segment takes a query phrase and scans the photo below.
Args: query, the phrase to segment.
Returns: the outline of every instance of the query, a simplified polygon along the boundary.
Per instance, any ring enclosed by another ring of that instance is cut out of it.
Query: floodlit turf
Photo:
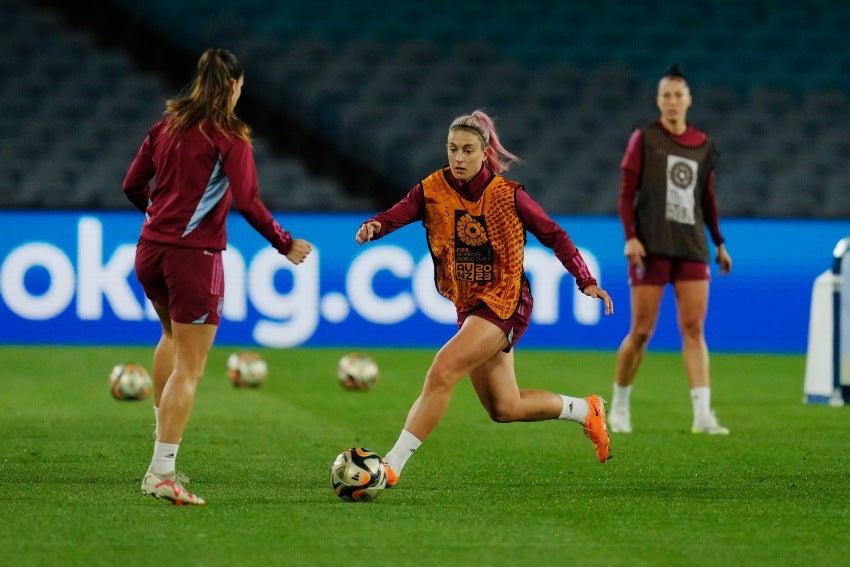
[[[327,470],[337,453],[349,446],[364,446],[383,453],[391,446],[418,391],[433,351],[369,350],[381,367],[382,375],[372,392],[346,392],[334,377],[340,349],[259,350],[269,363],[270,380],[257,390],[236,390],[225,376],[226,347],[214,349],[178,459],[178,467],[191,478],[190,488],[208,500],[205,508],[176,507],[139,494],[139,482],[151,456],[153,415],[150,402],[117,402],[108,393],[108,373],[115,363],[135,361],[150,369],[151,348],[0,348],[0,386],[0,565],[442,565],[624,565],[826,565],[846,562],[850,531],[850,409],[803,405],[804,356],[712,355],[714,405],[721,422],[733,431],[729,437],[692,436],[690,404],[678,354],[651,353],[646,359],[633,394],[633,434],[612,436],[612,460],[600,465],[578,425],[567,422],[500,424],[490,422],[466,380],[459,385],[445,419],[408,465],[398,484],[371,503],[342,503],[330,489]],[[609,399],[615,354],[519,350],[516,358],[520,385],[581,396],[596,392]]]

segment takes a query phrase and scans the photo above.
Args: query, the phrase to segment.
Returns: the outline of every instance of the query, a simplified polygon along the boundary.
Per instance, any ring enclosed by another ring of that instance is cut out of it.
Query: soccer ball
[[[152,380],[146,370],[140,365],[133,363],[115,365],[109,377],[110,385],[110,390],[114,398],[120,400],[141,400],[147,397],[152,389],[153,385]]]
[[[335,494],[343,500],[348,501],[368,502],[374,500],[386,486],[386,469],[382,459],[377,453],[365,448],[349,448],[338,455],[331,466],[330,475],[331,485]]]
[[[256,387],[265,381],[268,375],[268,369],[266,361],[258,354],[254,352],[241,352],[230,354],[227,361],[227,371],[235,387]]]
[[[338,378],[341,385],[347,389],[352,390],[367,390],[371,389],[379,377],[379,369],[377,363],[371,358],[360,353],[352,353],[342,357],[339,361],[338,366]]]

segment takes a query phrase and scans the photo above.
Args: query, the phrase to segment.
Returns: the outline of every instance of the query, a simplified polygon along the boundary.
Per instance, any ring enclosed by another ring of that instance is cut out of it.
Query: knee
[[[462,376],[456,376],[458,374],[445,365],[441,364],[435,362],[429,369],[426,376],[425,388],[433,392],[450,392]]]
[[[199,371],[196,369],[178,365],[174,370],[168,381],[176,383],[174,384],[185,390],[195,391],[203,376],[203,368]]]
[[[496,423],[510,423],[516,421],[511,415],[505,412],[501,412],[497,410],[489,410],[488,413],[491,420]]]
[[[692,319],[685,319],[679,322],[680,329],[683,339],[688,340],[702,340],[704,332],[702,319],[696,318]]]
[[[486,408],[489,416],[492,421],[498,423],[510,423],[518,420],[516,413],[511,405],[503,403],[495,403]]]
[[[635,348],[641,350],[645,349],[652,336],[652,330],[638,327],[632,330],[630,334],[630,340]]]

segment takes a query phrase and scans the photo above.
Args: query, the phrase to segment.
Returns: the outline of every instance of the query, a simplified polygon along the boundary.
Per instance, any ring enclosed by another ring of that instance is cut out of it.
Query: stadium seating
[[[70,28],[55,11],[37,9],[20,0],[4,0],[0,45],[0,69],[7,78],[0,89],[0,207],[12,208],[97,209],[132,208],[120,189],[124,175],[150,125],[161,115],[165,99],[173,92],[159,76],[140,71],[126,52],[106,49],[97,45],[91,35]],[[275,155],[261,136],[255,142],[255,153],[262,193],[268,202],[279,209],[364,208],[362,199],[346,197],[338,181],[329,176],[317,179],[295,158]]]
[[[850,215],[850,198],[842,197],[850,148],[838,124],[848,124],[850,87],[850,5],[823,0],[797,4],[699,0],[660,5],[650,0],[626,3],[610,0],[590,3],[543,0],[521,3],[510,0],[402,3],[389,10],[377,3],[345,2],[330,6],[310,0],[184,2],[113,0],[113,4],[193,57],[208,45],[232,48],[246,63],[249,75],[246,88],[332,146],[332,150],[388,180],[384,198],[353,198],[334,186],[348,171],[330,171],[322,182],[311,177],[305,165],[269,153],[257,158],[266,186],[285,186],[289,192],[268,195],[279,207],[370,208],[395,199],[425,174],[445,161],[442,145],[448,123],[454,116],[483,106],[496,116],[506,146],[526,160],[512,172],[546,208],[556,213],[615,214],[620,158],[632,128],[655,117],[655,84],[669,62],[681,62],[691,82],[695,102],[689,120],[712,134],[722,154],[716,182],[721,214],[734,216],[835,218]],[[96,156],[100,172],[111,170],[97,146],[116,135],[108,124],[120,123],[123,137],[136,140],[158,110],[167,89],[136,69],[124,54],[98,48],[83,34],[62,29],[59,19],[16,0],[3,0],[19,12],[14,23],[3,23],[0,31],[24,28],[18,39],[3,38],[9,52],[34,52],[33,32],[43,27],[59,38],[50,58],[42,47],[18,68],[14,58],[0,60],[0,70],[19,71],[19,87],[0,89],[0,102],[27,117],[25,148],[66,139],[65,129],[89,133],[54,158],[67,169],[62,175],[34,174],[16,167],[0,166],[0,200],[19,207],[23,196],[7,189],[24,178],[33,198],[39,187],[64,183],[92,199],[75,196],[76,202],[94,199],[95,190],[78,185],[97,181],[87,168],[77,168],[68,160]],[[52,114],[34,109],[33,97],[56,95],[52,87],[58,80],[69,99],[86,92],[94,108],[56,101]],[[91,80],[72,79],[67,65],[81,54],[90,61]],[[132,150],[116,140],[108,155],[124,166]],[[159,101],[132,108],[127,99]],[[78,122],[48,118],[79,116]],[[273,138],[287,133],[260,132]]]

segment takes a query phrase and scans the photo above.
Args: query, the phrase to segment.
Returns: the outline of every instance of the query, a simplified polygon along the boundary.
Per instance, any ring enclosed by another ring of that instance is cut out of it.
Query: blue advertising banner
[[[379,241],[360,246],[353,240],[356,229],[368,214],[276,214],[284,228],[314,244],[314,252],[303,265],[294,266],[278,254],[235,213],[229,219],[229,249],[224,253],[226,290],[222,323],[215,342],[221,345],[374,347],[437,347],[455,332],[455,314],[452,305],[435,291],[431,262],[421,224],[410,225]],[[136,212],[4,212],[0,215],[0,344],[152,344],[159,335],[159,325],[133,274],[134,251],[142,217]],[[850,221],[726,220],[722,226],[734,264],[730,276],[713,275],[706,335],[712,351],[804,353],[806,348],[810,299],[813,280],[831,265],[831,251],[837,241],[850,234]],[[603,316],[600,302],[579,294],[572,278],[549,251],[530,236],[525,261],[535,301],[532,324],[520,343],[523,348],[616,349],[628,329],[630,314],[622,231],[615,217],[560,217],[555,218],[570,234],[595,275],[614,298],[615,314]],[[680,344],[671,289],[667,291],[651,349],[679,350]]]

